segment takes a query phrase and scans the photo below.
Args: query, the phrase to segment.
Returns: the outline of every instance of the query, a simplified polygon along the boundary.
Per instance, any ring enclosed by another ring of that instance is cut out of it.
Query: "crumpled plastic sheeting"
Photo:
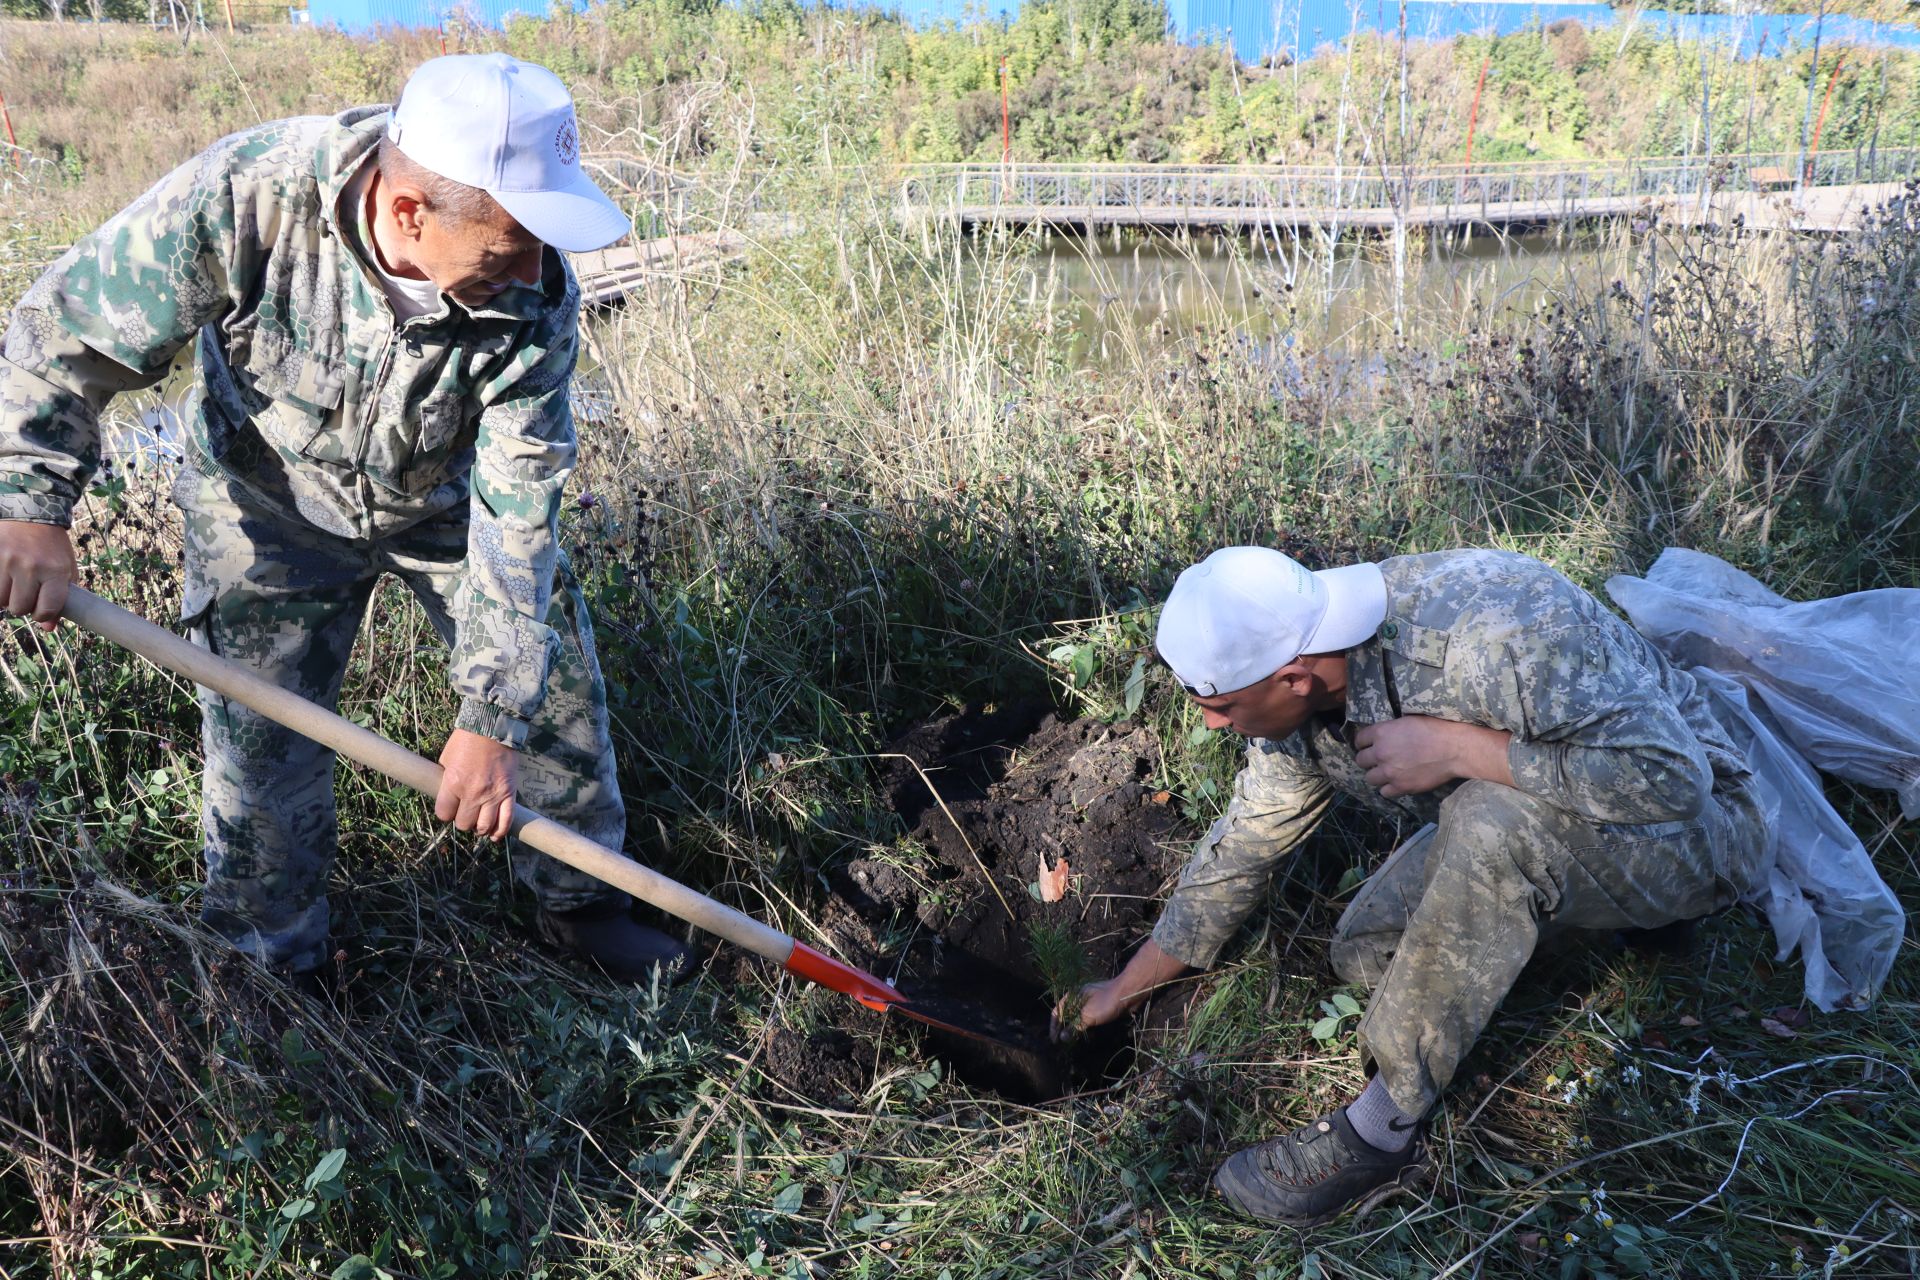
[[[1673,662],[1698,678],[1748,757],[1773,833],[1768,878],[1751,900],[1768,914],[1783,961],[1798,948],[1805,968],[1807,998],[1823,1011],[1866,1008],[1891,969],[1904,932],[1904,911],[1857,836],[1826,800],[1815,768],[1874,787],[1897,790],[1906,817],[1920,816],[1920,665],[1908,656],[1920,628],[1920,590],[1879,590],[1802,603],[1791,602],[1731,565],[1700,552],[1669,547],[1644,579],[1617,575],[1606,589],[1641,633]]]

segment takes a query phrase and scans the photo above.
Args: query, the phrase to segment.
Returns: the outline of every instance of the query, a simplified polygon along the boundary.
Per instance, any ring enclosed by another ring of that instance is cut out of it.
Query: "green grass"
[[[0,658],[0,1267],[10,1276],[1069,1276],[1796,1275],[1845,1274],[1903,1273],[1915,1265],[1920,981],[1908,945],[1878,1006],[1769,1034],[1759,1017],[1799,1001],[1800,974],[1741,913],[1713,922],[1687,962],[1590,951],[1541,960],[1507,1002],[1445,1102],[1433,1188],[1300,1238],[1234,1220],[1204,1190],[1219,1157],[1338,1103],[1362,1078],[1324,942],[1356,874],[1389,851],[1393,833],[1343,813],[1300,856],[1219,969],[1194,981],[1185,1025],[1148,1040],[1135,1073],[1112,1088],[1042,1109],[976,1096],[893,1026],[865,1046],[873,1082],[851,1107],[799,1097],[767,1057],[775,1031],[834,1023],[840,998],[729,962],[676,992],[626,992],[555,961],[527,939],[531,908],[496,852],[437,829],[422,803],[357,770],[343,770],[336,929],[345,951],[337,1009],[282,988],[196,929],[196,717],[189,688],[67,630],[49,642],[7,626]],[[1235,760],[1146,656],[1153,604],[1182,565],[1227,541],[1279,544],[1317,562],[1469,543],[1538,553],[1591,586],[1677,542],[1722,554],[1797,596],[1920,582],[1910,518],[1919,252],[1911,211],[1844,244],[1660,230],[1607,233],[1608,286],[1565,284],[1541,307],[1467,321],[1414,308],[1405,347],[1382,340],[1379,376],[1285,391],[1221,323],[1173,335],[1092,372],[1075,366],[1017,284],[1029,242],[903,231],[856,197],[811,209],[796,232],[718,276],[661,285],[592,334],[615,411],[586,427],[566,536],[599,624],[638,856],[814,942],[827,869],[877,846],[913,858],[877,800],[871,759],[902,723],[974,700],[1049,695],[1078,713],[1142,719],[1166,746],[1165,785],[1196,832],[1223,807]],[[437,645],[397,590],[377,605],[347,683],[346,711],[401,742],[436,748],[453,712]],[[89,500],[91,582],[154,617],[172,616],[177,548],[160,476],[135,476]],[[1833,791],[1902,897],[1920,895],[1915,833],[1885,796]],[[1302,352],[1326,339],[1299,321]]]

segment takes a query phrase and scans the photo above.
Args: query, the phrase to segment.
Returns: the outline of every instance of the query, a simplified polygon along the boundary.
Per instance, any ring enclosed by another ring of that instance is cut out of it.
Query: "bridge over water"
[[[1620,161],[1449,165],[1412,169],[1383,166],[1217,166],[1076,164],[976,164],[915,166],[904,173],[900,196],[905,209],[921,216],[945,216],[967,223],[1045,224],[1096,229],[1117,226],[1198,227],[1246,230],[1540,225],[1635,213],[1655,207],[1682,214],[1688,207],[1737,207],[1748,216],[1808,230],[1843,231],[1866,199],[1887,194],[1920,174],[1920,148],[1869,151],[1642,158]]]
[[[1051,225],[1093,231],[1121,226],[1225,229],[1257,234],[1408,228],[1521,228],[1608,217],[1657,215],[1666,220],[1740,219],[1750,228],[1836,233],[1859,227],[1866,213],[1920,177],[1920,148],[1588,161],[1397,167],[1056,164],[957,164],[859,168],[851,176],[907,221],[932,218],[975,224]],[[595,155],[587,165],[640,212],[633,241],[576,260],[588,306],[614,302],[647,280],[706,268],[744,253],[748,236],[777,237],[789,224],[785,213],[767,208],[752,175],[724,187],[624,156]]]

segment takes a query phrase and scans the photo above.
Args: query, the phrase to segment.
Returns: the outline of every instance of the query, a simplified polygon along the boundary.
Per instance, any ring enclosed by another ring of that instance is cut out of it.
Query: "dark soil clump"
[[[924,845],[943,891],[913,903],[919,921],[948,944],[1030,983],[1045,985],[1060,975],[1041,972],[1034,947],[1036,929],[1063,930],[1077,947],[1088,979],[1108,976],[1125,961],[1157,914],[1157,896],[1184,859],[1184,850],[1168,848],[1181,822],[1166,793],[1152,785],[1161,767],[1158,745],[1144,727],[1046,716],[1025,739],[974,750],[969,768],[949,769],[938,759],[921,758],[922,728],[897,748],[921,767],[893,761],[887,785],[896,812],[913,816],[910,839]],[[1073,871],[1073,885],[1064,902],[1042,904],[1027,889],[1038,879],[1042,854],[1050,865],[1065,856]],[[967,737],[967,715],[933,722],[944,741]],[[858,862],[848,869],[858,882]],[[877,883],[885,874],[868,870]]]
[[[806,1033],[784,1028],[773,1031],[766,1049],[765,1075],[808,1101],[828,1105],[849,1105],[856,1104],[866,1089],[866,1073],[860,1060],[862,1047],[850,1034],[830,1027]]]
[[[1150,929],[1167,883],[1185,859],[1180,816],[1156,782],[1162,766],[1157,742],[1144,727],[1060,718],[1030,706],[953,714],[915,726],[892,745],[880,781],[908,830],[906,838],[884,851],[849,863],[836,874],[826,921],[851,959],[897,979],[932,1014],[985,1032],[998,1046],[935,1033],[935,1047],[977,1087],[1036,1101],[1109,1079],[1128,1063],[1125,1027],[1114,1027],[1061,1048],[1046,1035],[1053,997],[1116,972]],[[1073,877],[1064,901],[1043,903],[1035,890],[1043,856],[1049,867],[1066,858]]]

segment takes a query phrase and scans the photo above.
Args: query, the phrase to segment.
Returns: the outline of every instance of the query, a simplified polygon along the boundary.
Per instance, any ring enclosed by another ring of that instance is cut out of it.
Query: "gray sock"
[[[1357,1135],[1371,1146],[1383,1151],[1396,1152],[1403,1151],[1415,1136],[1418,1117],[1411,1117],[1402,1112],[1393,1101],[1379,1076],[1375,1075],[1360,1095],[1345,1108],[1347,1116]]]

